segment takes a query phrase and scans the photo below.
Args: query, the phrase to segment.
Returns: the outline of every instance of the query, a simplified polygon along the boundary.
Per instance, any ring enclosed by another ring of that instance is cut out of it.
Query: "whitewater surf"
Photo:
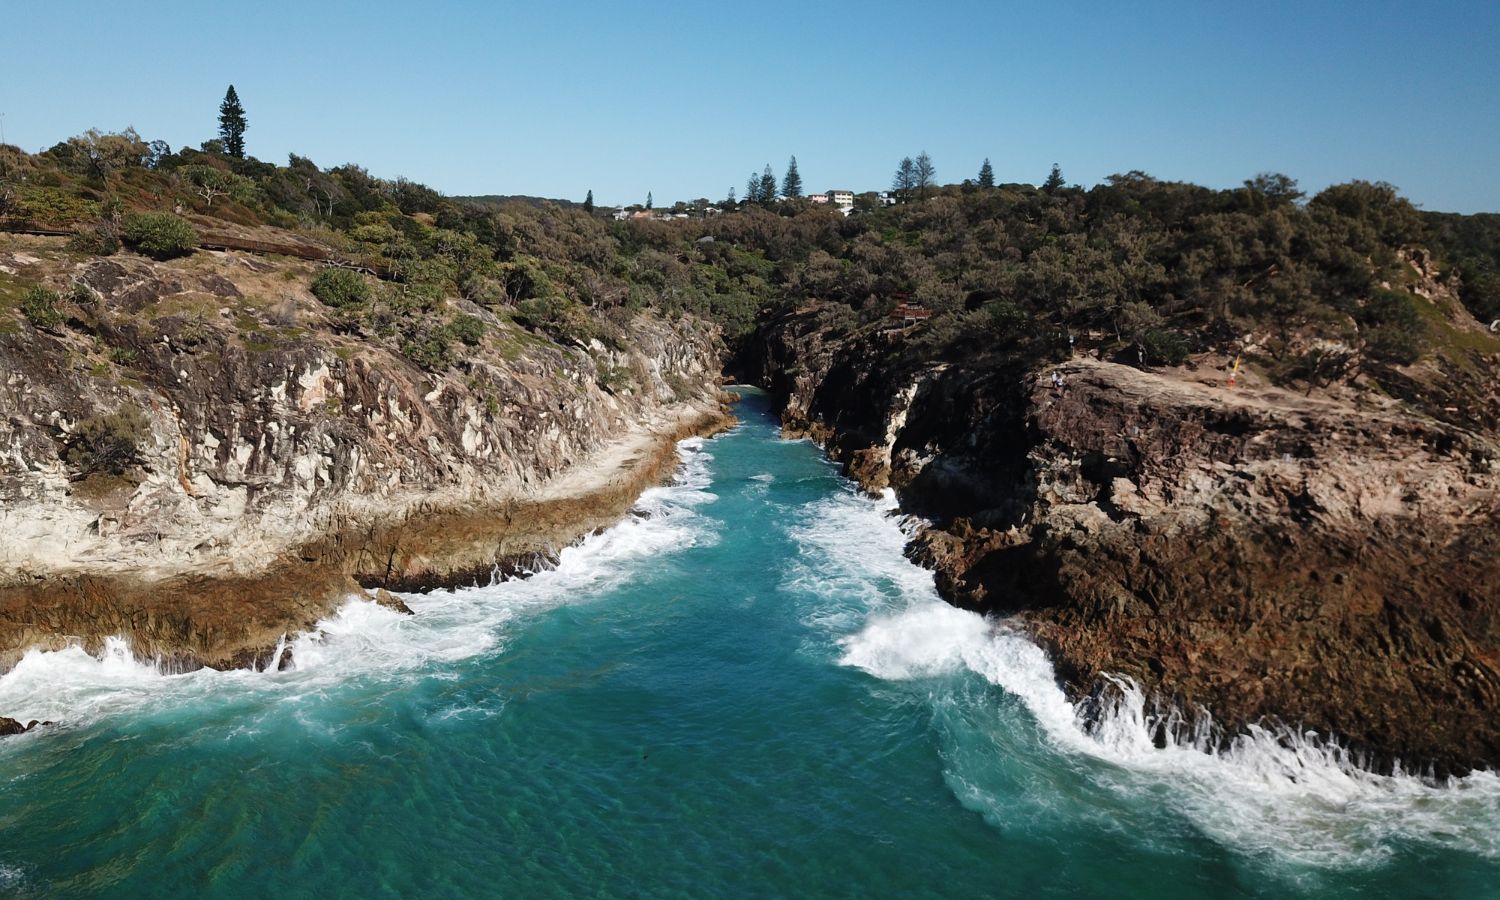
[[[115,640],[97,658],[75,650],[31,653],[0,679],[0,710],[60,724],[0,743],[0,892],[109,895],[304,892],[632,896],[1063,895],[1236,896],[1339,895],[1379,889],[1478,895],[1499,882],[1500,779],[1486,772],[1444,783],[1364,772],[1335,748],[1257,731],[1212,754],[1187,735],[1158,749],[1143,696],[1124,683],[1120,701],[1090,725],[1065,697],[1043,652],[1018,632],[940,601],[930,574],[904,558],[905,532],[891,502],[860,497],[807,442],[781,441],[760,397],[741,402],[742,425],[717,439],[684,441],[675,483],[646,492],[626,521],[563,552],[556,566],[520,580],[404,597],[413,617],[355,598],[308,634],[287,636],[288,670],[163,673]]]

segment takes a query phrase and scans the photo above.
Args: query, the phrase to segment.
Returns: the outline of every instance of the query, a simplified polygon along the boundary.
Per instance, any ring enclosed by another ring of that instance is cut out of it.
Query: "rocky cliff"
[[[623,514],[641,490],[675,467],[674,441],[724,421],[718,390],[719,342],[715,328],[692,318],[669,322],[645,312],[624,316],[608,340],[554,338],[521,328],[498,313],[474,307],[484,331],[450,367],[422,366],[384,344],[353,335],[307,291],[315,264],[239,253],[202,253],[168,264],[133,256],[82,258],[43,238],[0,237],[0,296],[9,308],[25,285],[46,285],[63,295],[62,322],[48,327],[0,309],[0,670],[27,649],[127,635],[137,653],[182,667],[235,665],[264,659],[283,633],[307,627],[360,587],[418,588],[485,580],[547,555]]]
[[[999,354],[954,363],[924,362],[904,349],[914,329],[831,330],[813,306],[762,327],[750,371],[779,399],[787,432],[814,436],[868,490],[894,489],[904,510],[926,517],[908,552],[935,570],[941,592],[956,604],[1004,617],[1047,647],[1070,694],[1088,711],[1108,702],[1114,675],[1136,679],[1155,703],[1161,740],[1202,735],[1217,745],[1255,723],[1333,738],[1364,757],[1367,765],[1458,772],[1500,761],[1500,447],[1489,427],[1497,358],[1491,349],[1465,357],[1488,380],[1490,394],[1428,411],[1360,383],[1321,390],[1283,390],[1255,371],[1242,371],[1235,387],[1226,386],[1227,360],[1202,357],[1188,367],[1147,371],[1080,353],[1067,362],[1041,364]],[[1405,384],[1420,385],[1424,373],[1413,370]]]

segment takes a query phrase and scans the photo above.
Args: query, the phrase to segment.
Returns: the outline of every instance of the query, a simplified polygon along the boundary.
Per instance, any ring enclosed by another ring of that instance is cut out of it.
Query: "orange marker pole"
[[[1237,355],[1236,359],[1232,367],[1227,384],[1228,388],[1234,388],[1236,383],[1238,370],[1241,364],[1241,357]]]

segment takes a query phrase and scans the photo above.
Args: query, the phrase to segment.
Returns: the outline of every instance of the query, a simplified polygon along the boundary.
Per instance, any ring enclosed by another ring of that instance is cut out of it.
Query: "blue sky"
[[[1364,3],[1194,1],[1190,3],[766,2],[327,2],[1,2],[0,109],[7,141],[35,151],[94,125],[193,146],[214,134],[218,101],[232,81],[247,108],[249,153],[281,163],[293,151],[326,166],[355,161],[384,177],[402,175],[451,193],[523,193],[579,199],[591,188],[601,204],[721,197],[769,161],[779,175],[795,153],[807,188],[883,189],[901,157],[928,150],[944,183],[973,176],[987,155],[1001,180],[1039,182],[1055,160],[1070,182],[1092,184],[1111,173],[1139,169],[1161,178],[1229,187],[1260,171],[1285,171],[1309,190],[1356,178],[1390,181],[1426,209],[1500,212],[1500,2]]]

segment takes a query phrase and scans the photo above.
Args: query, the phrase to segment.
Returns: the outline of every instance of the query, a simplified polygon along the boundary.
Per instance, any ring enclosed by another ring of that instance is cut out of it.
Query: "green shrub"
[[[436,309],[444,301],[444,291],[441,284],[427,279],[388,285],[385,294],[385,300],[395,309],[409,312],[426,311]]]
[[[1000,300],[985,305],[983,309],[988,314],[992,328],[999,336],[1012,336],[1024,331],[1031,325],[1031,315],[1023,308],[1015,303],[1005,300]]]
[[[82,421],[66,441],[63,456],[65,462],[80,476],[104,473],[119,475],[138,463],[140,446],[149,432],[149,426],[143,414],[137,408],[126,406],[109,415],[91,417]]]
[[[532,257],[519,256],[513,260],[500,264],[497,268],[498,277],[508,301],[513,304],[543,298],[555,293],[556,289],[538,261]]]
[[[74,303],[80,305],[86,305],[91,304],[97,301],[98,297],[90,287],[82,281],[74,281],[71,286],[69,293],[69,299]]]
[[[193,226],[184,219],[168,213],[137,213],[126,217],[120,233],[125,242],[141,253],[157,259],[166,259],[189,254],[198,246],[199,238]]]
[[[632,385],[634,380],[631,372],[628,368],[609,365],[600,359],[596,364],[596,383],[602,388],[611,393],[627,388]]]
[[[478,345],[484,336],[485,330],[484,322],[476,316],[463,314],[454,318],[447,327],[449,332],[457,339],[470,346]]]
[[[57,308],[60,295],[39,285],[28,290],[21,299],[20,307],[27,320],[38,329],[50,330],[62,323],[63,317]]]
[[[200,317],[195,317],[182,322],[172,337],[173,341],[184,348],[192,348],[200,346],[208,342],[214,335],[213,329]]]
[[[1188,354],[1188,345],[1183,336],[1174,331],[1157,329],[1151,329],[1142,333],[1138,340],[1139,347],[1147,364],[1154,365],[1179,365],[1186,361]]]
[[[115,228],[105,224],[97,224],[76,232],[67,242],[68,249],[89,255],[108,256],[117,252],[120,247],[120,241]]]
[[[335,308],[344,308],[362,305],[368,302],[373,294],[365,278],[356,271],[333,267],[329,267],[319,272],[312,281],[311,292],[325,305]]]
[[[1480,322],[1487,323],[1500,319],[1500,274],[1475,267],[1472,272],[1466,269],[1461,286],[1461,298]]]
[[[1368,351],[1371,356],[1382,361],[1403,365],[1408,365],[1417,361],[1421,355],[1426,343],[1424,335],[1420,332],[1393,325],[1382,325],[1365,330],[1364,335]]]
[[[1379,290],[1374,293],[1361,310],[1360,319],[1364,324],[1375,326],[1391,326],[1408,330],[1420,330],[1422,322],[1420,313],[1413,303],[1412,296],[1403,292],[1388,290]]]
[[[558,340],[570,340],[583,346],[600,335],[599,320],[587,310],[565,297],[554,296],[526,300],[517,304],[513,320],[533,330],[546,332]]]
[[[1371,356],[1380,360],[1404,365],[1417,362],[1427,342],[1427,329],[1411,295],[1403,292],[1381,289],[1373,295],[1358,313],[1362,335]]]
[[[400,349],[402,354],[423,368],[434,371],[445,369],[452,363],[453,357],[450,344],[451,336],[447,328],[439,328],[429,331],[419,332],[403,342]]]
[[[78,196],[72,191],[60,187],[44,186],[29,186],[21,189],[15,211],[16,217],[35,226],[61,226],[76,222],[97,218],[99,214],[99,204]]]

